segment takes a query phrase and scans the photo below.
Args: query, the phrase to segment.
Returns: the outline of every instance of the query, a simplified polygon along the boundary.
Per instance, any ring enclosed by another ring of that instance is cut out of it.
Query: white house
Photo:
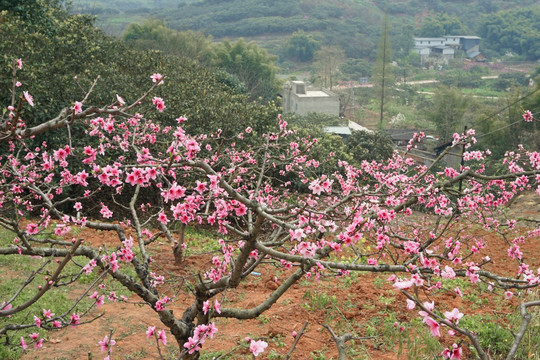
[[[476,36],[467,36],[449,35],[451,36],[428,38],[414,38],[414,45],[413,50],[421,56],[421,62],[423,64],[429,61],[446,63],[455,57],[456,51],[464,51],[467,57],[471,59],[479,59],[478,55],[480,54],[479,48],[480,38]]]
[[[316,112],[339,116],[340,106],[338,95],[326,89],[309,89],[303,81],[290,81],[285,84],[282,95],[282,102],[283,112],[289,112],[301,115],[305,115],[311,112]]]

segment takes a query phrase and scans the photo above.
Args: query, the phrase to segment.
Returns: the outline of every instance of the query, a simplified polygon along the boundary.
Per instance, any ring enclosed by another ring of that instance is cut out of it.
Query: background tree
[[[313,65],[321,82],[322,86],[331,90],[337,80],[340,65],[345,61],[345,54],[342,48],[334,46],[323,46],[314,54],[314,59],[315,61]]]
[[[474,88],[480,86],[482,82],[483,73],[473,70],[475,69],[469,70],[455,69],[457,70],[449,70],[438,74],[437,78],[441,83],[447,87],[466,88]]]
[[[442,144],[446,144],[452,140],[452,135],[456,132],[462,131],[464,125],[464,115],[472,104],[470,100],[459,92],[456,88],[441,87],[434,95],[432,102],[430,114],[430,118],[436,125],[438,134],[440,138],[439,142]]]
[[[419,37],[441,37],[445,35],[445,30],[443,26],[436,18],[432,17],[426,17],[422,22],[422,24],[418,34]]]
[[[347,61],[340,66],[340,71],[344,76],[342,78],[352,80],[357,80],[362,77],[367,77],[371,74],[372,70],[372,66],[367,60],[363,59],[347,59]]]
[[[438,13],[433,16],[429,16],[424,19],[418,33],[420,37],[441,37],[447,35],[462,35],[468,33],[466,28],[457,17],[449,15],[446,13]]]
[[[442,312],[455,304],[453,296],[448,303],[448,288],[463,295],[454,278],[465,278],[464,295],[477,294],[479,284],[488,283],[493,289],[484,296],[509,298],[539,286],[540,276],[527,264],[530,255],[519,250],[527,240],[536,240],[538,229],[524,235],[523,230],[494,219],[495,213],[520,191],[538,187],[538,153],[512,154],[505,162],[508,169],[498,176],[485,176],[482,163],[487,155],[481,151],[468,156],[468,169],[462,172],[448,168],[434,175],[430,169],[396,153],[384,163],[363,161],[359,168],[331,155],[340,170],[321,174],[321,163],[309,154],[316,144],[315,139],[299,137],[279,118],[273,132],[262,136],[266,143],[256,147],[229,145],[219,146],[219,133],[193,137],[184,131],[182,120],[176,126],[162,126],[152,120],[153,110],[134,114],[161,85],[159,80],[145,94],[128,104],[115,97],[111,104],[101,107],[78,103],[45,125],[65,127],[77,120],[87,126],[87,136],[99,138],[100,148],[40,147],[27,146],[26,140],[44,128],[19,122],[23,109],[33,104],[27,93],[10,112],[8,121],[16,121],[15,129],[8,123],[1,125],[0,145],[5,156],[0,159],[0,225],[13,233],[17,240],[0,238],[0,258],[41,257],[29,277],[23,276],[10,294],[0,293],[0,335],[9,346],[26,346],[24,339],[36,344],[46,331],[81,325],[81,318],[108,298],[110,302],[123,301],[101,281],[106,277],[135,293],[154,313],[176,341],[175,357],[187,360],[199,359],[202,344],[220,330],[214,319],[255,319],[275,304],[300,280],[346,277],[350,272],[387,273],[403,308],[420,308],[419,316],[446,353],[460,349],[464,341],[483,360],[490,359],[480,341],[481,334],[468,328],[470,324],[459,321],[468,310],[464,307]],[[193,273],[173,272],[154,264],[151,251],[164,251],[153,243],[162,236],[173,245],[179,241],[174,229],[189,224],[213,226],[220,239],[209,240],[217,249],[211,261],[197,263]],[[233,300],[240,286],[262,270],[280,272],[277,286],[253,305]],[[489,231],[503,243],[516,239],[508,249],[512,270],[525,272],[524,276],[515,278],[490,265],[490,246],[480,234],[469,234],[472,227]],[[54,314],[38,305],[42,294],[64,288],[66,279],[86,283],[80,294],[71,293],[61,313]],[[93,246],[83,242],[83,228],[96,229],[114,239],[116,246]],[[474,142],[472,131],[456,135],[453,147]],[[456,340],[440,337],[442,324],[459,334]],[[527,314],[522,314],[524,324],[513,342],[516,350],[527,328]],[[308,190],[298,192],[286,179],[296,177]],[[121,216],[111,209],[120,194],[125,194],[120,203],[125,210]],[[84,196],[72,197],[64,191],[74,186],[86,191]],[[260,137],[246,129],[235,138]],[[140,196],[146,188],[156,195],[150,200]],[[326,148],[331,150],[340,138],[330,137]],[[159,98],[153,100],[158,112],[165,110]],[[24,289],[31,294],[28,301],[18,298]],[[100,191],[89,191],[89,183],[99,183]],[[540,301],[524,302],[521,307],[539,306]],[[99,198],[106,188],[116,196]],[[178,293],[189,295],[172,305]],[[99,345],[110,353],[106,337]],[[421,133],[411,139],[411,146],[421,140]],[[73,257],[77,257],[69,270],[65,266]],[[169,284],[184,284],[180,289]],[[149,325],[147,333],[157,330]],[[425,215],[413,214],[413,208]],[[226,292],[228,301],[221,304]]]
[[[173,55],[181,58],[193,60],[206,65],[210,65],[214,61],[215,55],[214,48],[214,44],[211,36],[207,36],[200,32],[188,30],[184,31],[177,31],[169,28],[164,21],[150,18],[139,24],[134,23],[130,24],[124,33],[123,37],[126,42],[135,47],[144,50],[149,50],[153,49],[162,51],[166,54]]]
[[[408,56],[411,52],[414,45],[413,36],[414,38],[415,27],[413,21],[407,21],[403,19],[396,24],[395,19],[392,23],[391,30],[391,41],[393,48],[393,54],[396,60],[402,60]]]
[[[369,162],[374,161],[380,162],[390,158],[394,152],[394,147],[392,139],[386,132],[382,131],[369,132],[363,131],[352,131],[352,134],[346,138],[344,142],[348,152],[352,157],[353,163],[360,166],[364,160]]]
[[[274,100],[280,87],[280,84],[276,77],[277,67],[275,64],[277,57],[269,54],[267,51],[257,45],[253,42],[246,43],[243,39],[239,39],[234,42],[226,41],[219,44],[216,49],[216,55],[215,66],[219,67],[232,74],[236,75],[240,81],[244,83],[252,99],[262,98],[265,101]]]
[[[319,49],[320,45],[318,41],[314,39],[312,35],[306,33],[302,30],[298,30],[300,31],[295,32],[289,37],[285,46],[285,50],[288,57],[293,60],[303,62],[307,62],[312,60],[316,51]]]
[[[540,59],[540,51],[537,45],[540,40],[540,28],[538,24],[540,20],[540,10],[537,6],[497,12],[482,16],[479,22],[479,35],[483,40],[483,45],[503,55],[508,52],[521,56],[527,60],[535,60]]]
[[[123,42],[109,37],[94,26],[92,17],[78,15],[71,15],[62,8],[43,5],[42,13],[47,14],[48,20],[38,24],[25,20],[13,11],[5,13],[0,34],[0,89],[0,98],[5,104],[11,101],[11,80],[13,60],[7,53],[16,53],[28,63],[25,71],[20,73],[20,81],[24,84],[32,84],[32,88],[25,88],[33,95],[36,106],[25,110],[28,125],[35,125],[45,122],[65,108],[72,107],[72,94],[84,94],[83,89],[88,89],[99,75],[101,84],[89,96],[88,101],[100,106],[106,105],[123,88],[123,96],[126,101],[135,100],[149,73],[166,73],[167,77],[156,95],[162,97],[167,103],[167,109],[190,119],[185,127],[192,133],[209,133],[221,129],[225,137],[230,137],[249,126],[258,131],[273,123],[278,112],[276,104],[263,105],[252,101],[238,78],[223,71],[210,68],[186,58],[182,59],[154,51],[143,51],[131,48]],[[83,130],[77,122],[71,129],[74,143],[84,138],[79,132]],[[163,113],[157,113],[156,120],[166,124],[175,121]],[[264,76],[265,65],[258,69],[258,76]],[[55,140],[52,132],[47,140]],[[276,81],[272,74],[268,81]],[[160,27],[149,26],[154,30]],[[269,63],[270,72],[274,69]]]
[[[383,125],[383,119],[385,106],[391,98],[391,90],[394,83],[393,67],[392,62],[392,49],[390,39],[390,24],[388,18],[388,14],[385,14],[384,20],[382,25],[381,32],[377,49],[377,57],[372,74],[372,81],[374,85],[375,98],[379,103],[380,114],[379,115],[379,129],[382,129]]]

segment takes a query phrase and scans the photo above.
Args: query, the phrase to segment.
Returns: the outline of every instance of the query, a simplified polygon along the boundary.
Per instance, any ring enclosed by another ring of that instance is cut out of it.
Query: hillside
[[[423,20],[431,15],[446,13],[449,17],[445,20],[461,22],[457,28],[464,34],[477,34],[479,30],[479,19],[483,15],[505,10],[539,6],[540,0],[494,0],[456,1],[406,0],[400,1],[332,0],[328,1],[316,0],[219,0],[185,1],[161,0],[157,1],[141,0],[110,2],[91,0],[73,0],[73,11],[98,15],[98,24],[108,32],[117,35],[121,34],[125,26],[131,22],[140,22],[143,18],[152,17],[165,20],[171,28],[179,30],[199,30],[218,39],[243,37],[251,40],[255,40],[272,51],[286,37],[299,29],[311,34],[323,44],[330,44],[342,47],[349,58],[367,58],[373,60],[382,17],[386,9],[390,15],[392,43],[396,57],[406,56],[411,46],[410,41],[411,37],[418,34]],[[523,23],[534,24],[526,31],[539,32],[534,27],[539,21],[534,21],[538,14],[528,15],[529,19],[523,19]]]

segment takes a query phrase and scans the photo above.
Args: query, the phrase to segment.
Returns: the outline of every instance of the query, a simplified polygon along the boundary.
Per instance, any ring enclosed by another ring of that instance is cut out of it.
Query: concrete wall
[[[452,46],[459,46],[460,44],[460,37],[456,36],[447,36],[449,37],[445,37],[445,45]]]
[[[299,97],[294,94],[291,97],[291,111],[300,115],[305,115],[311,112],[315,112],[328,114],[338,116],[339,114],[339,99],[335,96],[316,97],[314,96]]]
[[[316,112],[339,116],[339,108],[340,110],[339,98],[336,94],[324,89],[321,90],[307,89],[304,83],[294,81],[286,84],[283,90],[282,102],[283,112],[291,112],[301,115],[305,115],[311,112]]]
[[[414,46],[419,47],[431,47],[445,45],[445,38],[414,38]]]

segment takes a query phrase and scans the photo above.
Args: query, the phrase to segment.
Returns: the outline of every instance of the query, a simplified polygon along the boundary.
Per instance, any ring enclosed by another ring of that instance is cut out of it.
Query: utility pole
[[[383,127],[384,108],[388,94],[387,92],[388,88],[393,83],[392,65],[391,64],[392,56],[389,32],[389,26],[388,15],[386,12],[382,27],[381,34],[378,45],[377,58],[374,69],[373,75],[377,92],[376,94],[380,102],[380,107],[379,130]]]

